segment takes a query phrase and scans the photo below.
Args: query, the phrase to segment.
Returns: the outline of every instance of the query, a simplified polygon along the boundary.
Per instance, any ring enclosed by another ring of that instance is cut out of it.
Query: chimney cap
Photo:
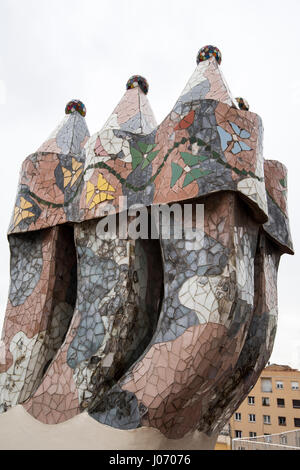
[[[149,89],[149,85],[146,79],[143,77],[139,75],[132,75],[128,80],[126,84],[126,89],[128,90],[136,87],[139,86],[142,91],[146,94],[147,94]]]
[[[250,108],[249,104],[244,98],[240,97],[237,97],[235,98],[237,102],[239,107],[242,110],[246,110],[247,112]]]
[[[86,113],[86,108],[84,104],[80,100],[76,100],[74,99],[70,101],[69,101],[66,106],[65,109],[65,114],[70,114],[76,111],[84,117],[85,117]]]
[[[207,60],[211,57],[215,57],[215,58],[220,66],[222,58],[221,51],[215,46],[211,45],[207,45],[203,47],[198,51],[196,62],[197,60],[197,65],[201,62]]]

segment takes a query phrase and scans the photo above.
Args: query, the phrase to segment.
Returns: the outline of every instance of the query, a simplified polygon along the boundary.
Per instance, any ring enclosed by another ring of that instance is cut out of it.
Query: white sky
[[[243,96],[249,102],[251,110],[262,117],[265,129],[264,146],[265,158],[278,159],[288,167],[289,211],[296,256],[283,255],[279,271],[279,318],[277,335],[271,361],[300,368],[300,320],[297,293],[300,288],[299,250],[300,226],[298,214],[298,202],[300,198],[300,182],[296,177],[300,170],[300,121],[297,108],[300,104],[300,30],[299,26],[300,0],[204,0],[0,0],[0,120],[1,154],[0,162],[2,211],[0,221],[0,326],[4,318],[9,282],[9,250],[6,233],[14,204],[20,167],[23,160],[38,148],[63,117],[65,104],[72,98],[83,100],[87,108],[87,122],[91,134],[100,129],[124,93],[127,79],[135,73],[146,77],[150,85],[148,98],[159,123],[167,115],[195,68],[198,49],[209,43],[220,48],[223,57],[221,68],[234,96]]]

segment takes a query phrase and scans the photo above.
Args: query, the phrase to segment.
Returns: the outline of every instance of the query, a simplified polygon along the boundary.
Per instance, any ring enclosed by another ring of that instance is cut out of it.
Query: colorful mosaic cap
[[[143,77],[139,75],[134,75],[129,78],[127,82],[126,87],[127,90],[139,86],[144,93],[147,94],[149,89],[149,85],[146,79]]]
[[[199,50],[197,56],[197,65],[201,62],[207,60],[211,57],[214,56],[220,66],[222,58],[220,50],[216,47],[211,45],[206,45]]]
[[[250,107],[248,103],[244,98],[241,97],[237,97],[235,98],[238,103],[239,107],[242,110],[246,110],[247,112],[250,108]]]
[[[65,114],[70,114],[76,111],[82,115],[84,118],[86,114],[86,108],[84,104],[81,101],[77,100],[72,100],[68,102],[65,108]]]

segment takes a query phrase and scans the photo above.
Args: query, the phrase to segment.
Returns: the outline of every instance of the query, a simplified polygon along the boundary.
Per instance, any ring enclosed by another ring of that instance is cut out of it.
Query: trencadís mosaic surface
[[[220,430],[251,389],[271,354],[276,330],[277,310],[277,273],[280,255],[293,252],[287,209],[287,171],[281,163],[263,158],[263,130],[261,118],[250,110],[245,98],[234,99],[221,72],[221,52],[215,46],[206,46],[197,53],[197,67],[167,117],[158,126],[147,97],[149,86],[146,78],[135,75],[128,80],[125,93],[102,129],[91,136],[85,120],[86,107],[80,100],[72,100],[66,106],[64,119],[36,152],[28,156],[22,165],[17,196],[8,233],[11,255],[10,289],[2,337],[6,352],[5,363],[0,364],[0,407],[2,412],[19,403],[36,419],[49,424],[62,422],[81,412],[87,412],[99,422],[122,429],[152,426],[170,438],[179,438],[195,428],[208,434]],[[179,240],[171,229],[170,239],[137,239],[110,237],[100,239],[97,235],[97,225],[107,204],[112,204],[118,213],[122,214],[124,195],[128,205],[142,204],[150,209],[152,205],[190,202],[204,204],[204,237],[202,245],[191,250],[186,232]]]

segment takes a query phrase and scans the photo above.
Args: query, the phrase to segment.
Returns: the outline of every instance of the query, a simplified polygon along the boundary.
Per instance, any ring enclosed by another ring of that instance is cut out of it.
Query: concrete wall
[[[216,442],[217,436],[210,437],[197,431],[178,440],[167,439],[156,429],[143,427],[135,430],[123,431],[100,424],[86,413],[82,413],[67,421],[56,425],[49,425],[39,422],[26,412],[22,406],[18,405],[0,416],[0,450],[38,450],[42,449],[61,450],[124,450],[128,449],[157,450],[161,449],[170,450],[208,450],[213,449]]]

